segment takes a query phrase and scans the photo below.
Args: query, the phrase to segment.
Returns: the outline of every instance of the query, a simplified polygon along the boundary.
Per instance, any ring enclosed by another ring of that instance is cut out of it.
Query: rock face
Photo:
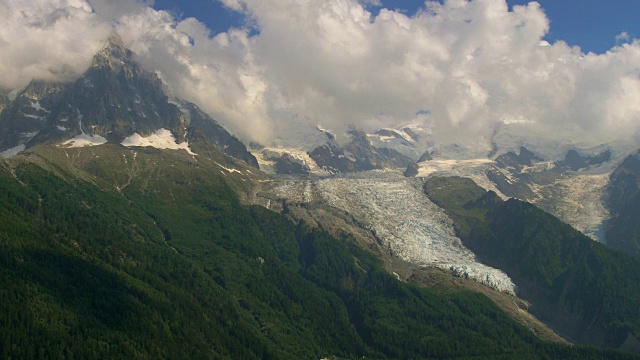
[[[419,158],[420,159],[416,162],[419,163],[427,161],[433,160],[433,158],[430,152],[431,151],[427,151]]]
[[[1,91],[0,92],[0,111],[1,111],[9,104],[10,100],[8,94]]]
[[[177,99],[171,99],[166,95],[161,81],[156,74],[143,70],[133,59],[133,53],[126,48],[118,36],[114,35],[94,57],[92,65],[79,79],[72,83],[48,83],[40,81],[33,81],[17,95],[15,100],[8,103],[0,114],[0,151],[15,148],[27,148],[44,143],[60,143],[78,136],[103,139],[111,143],[120,143],[126,138],[135,134],[146,137],[161,129],[169,130],[177,143],[182,143],[202,139],[220,146],[227,154],[243,160],[254,167],[258,166],[257,161],[241,142],[193,104]]]
[[[274,159],[276,164],[275,166],[278,174],[291,175],[309,175],[310,171],[309,167],[307,166],[299,160],[288,154],[285,153]]]
[[[565,156],[564,161],[558,162],[558,166],[563,166],[574,171],[587,168],[591,166],[599,165],[610,160],[611,154],[610,150],[607,150],[595,156],[584,156],[580,155],[577,151],[573,150],[569,150]]]
[[[639,259],[640,259],[640,215],[640,191],[639,187],[640,177],[640,150],[634,154],[628,156],[610,177],[609,194],[607,204],[611,214],[611,218],[607,231],[607,244],[612,247],[619,249]]]
[[[218,123],[200,109],[195,104],[179,99],[175,99],[181,111],[186,115],[189,122],[189,126],[187,130],[187,140],[190,142],[197,141],[198,137],[202,137],[207,141],[221,148],[228,155],[244,161],[252,167],[259,168],[257,160],[247,149],[245,145],[238,139],[234,136],[230,134]]]
[[[414,177],[418,175],[419,171],[419,165],[416,163],[411,162],[407,167],[403,175],[406,177]]]
[[[501,155],[496,158],[496,163],[499,167],[504,168],[509,168],[519,172],[526,166],[532,166],[532,162],[536,160],[538,161],[542,161],[542,159],[538,157],[526,148],[524,147],[520,147],[519,154],[511,151],[505,154]]]
[[[23,144],[27,144],[44,129],[52,116],[52,112],[60,102],[64,94],[70,88],[69,84],[52,83],[34,80],[11,101],[8,97],[4,97],[5,105],[0,113],[0,127],[3,131],[0,132],[0,151],[2,151],[19,146]],[[61,121],[60,128],[64,127],[66,132],[67,127],[62,125],[63,121]],[[53,128],[58,132],[63,131],[57,128]],[[69,120],[66,118],[61,118],[61,120]]]
[[[309,156],[315,161],[318,166],[332,173],[342,173],[375,170],[380,170],[390,168],[403,168],[409,165],[412,161],[410,158],[393,149],[385,148],[377,148],[373,146],[364,132],[352,129],[349,133],[352,138],[348,143],[343,146],[338,145],[336,142],[330,139],[328,143],[309,152]]]
[[[554,161],[546,161],[541,157],[522,146],[519,153],[511,152],[498,156],[495,161],[495,165],[487,170],[487,177],[501,193],[507,196],[524,200],[534,204],[572,225],[592,238],[604,242],[604,224],[610,217],[603,201],[607,180],[607,175],[610,170],[611,150],[604,150],[596,155],[586,156],[573,149],[567,151],[563,159]]]
[[[574,151],[577,155],[583,152],[591,155],[580,155],[588,166],[574,171],[565,164],[564,154],[569,153],[569,159],[574,155],[572,151],[559,152],[564,155],[559,161],[546,159],[540,154],[521,146],[518,151],[511,151],[499,155],[493,160],[485,158],[469,159],[470,160],[441,158],[436,155],[434,159],[420,163],[419,176],[423,177],[436,175],[445,177],[456,176],[469,178],[487,190],[492,190],[505,200],[510,197],[520,199],[534,204],[565,222],[570,224],[593,239],[605,242],[604,230],[609,214],[604,202],[608,178],[613,166],[612,151],[603,146],[595,150]]]

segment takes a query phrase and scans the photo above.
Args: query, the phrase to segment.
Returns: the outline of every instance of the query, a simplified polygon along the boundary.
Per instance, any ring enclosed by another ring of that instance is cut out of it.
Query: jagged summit
[[[94,61],[101,59],[119,59],[123,61],[126,60],[131,60],[133,52],[126,47],[121,37],[117,32],[113,32],[107,40],[105,44],[101,49],[94,57]]]
[[[106,68],[116,73],[124,71],[130,76],[134,73],[141,71],[138,64],[133,60],[134,53],[126,47],[121,37],[115,32],[113,32],[103,47],[94,57],[92,63],[91,68]]]
[[[9,102],[0,113],[0,151],[5,155],[11,155],[38,144],[58,144],[64,146],[85,146],[105,143],[132,144],[155,143],[148,141],[131,142],[132,137],[139,139],[162,134],[162,142],[169,141],[169,148],[183,148],[193,141],[207,141],[222,148],[225,153],[245,161],[252,166],[258,167],[257,162],[242,143],[195,105],[179,99],[170,99],[165,92],[163,83],[155,73],[144,70],[135,62],[133,52],[126,47],[118,34],[113,33],[104,46],[95,56],[91,67],[74,83],[47,83],[35,80],[19,93],[15,100]]]

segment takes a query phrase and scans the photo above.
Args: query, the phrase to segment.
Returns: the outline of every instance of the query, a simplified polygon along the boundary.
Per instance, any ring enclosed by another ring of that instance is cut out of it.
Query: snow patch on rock
[[[284,154],[287,154],[293,158],[298,160],[309,168],[311,173],[315,175],[322,176],[330,175],[327,171],[318,166],[316,162],[310,157],[306,151],[295,148],[271,147],[266,147],[257,151],[253,151],[252,153],[258,161],[261,170],[268,174],[276,174],[275,165],[275,161],[270,160],[269,158],[278,157]]]
[[[7,158],[17,155],[20,152],[25,150],[26,148],[25,144],[22,144],[15,147],[4,151],[0,153],[0,157]]]
[[[20,89],[15,89],[10,92],[9,91],[8,97],[9,101],[14,101],[17,97],[20,91]]]
[[[531,182],[527,183],[536,197],[525,199],[569,224],[593,239],[600,242],[604,242],[604,223],[608,220],[610,215],[604,204],[603,200],[612,166],[610,161],[602,165],[577,172],[570,172],[549,184],[541,185]],[[508,199],[487,176],[487,172],[490,168],[499,171],[509,179],[513,176],[509,172],[494,166],[495,162],[489,159],[455,160],[448,160],[434,159],[420,164],[418,177],[441,176],[447,177],[458,176],[471,179],[482,188],[496,192],[503,199]],[[554,169],[555,162],[547,161],[537,163],[530,167],[525,167],[522,172],[527,173],[539,172]]]
[[[235,172],[241,174],[242,174],[242,172],[236,169],[232,168],[228,168],[218,163],[215,164],[217,165],[230,173],[234,173]],[[221,171],[222,174],[225,175],[226,175],[225,173]]]
[[[67,147],[75,148],[80,147],[94,146],[101,145],[107,143],[107,139],[101,136],[95,135],[90,135],[83,133],[71,139],[64,142],[63,144]]]
[[[39,101],[36,100],[35,102],[31,102],[30,106],[37,111],[43,111],[47,113],[50,113],[50,111],[42,107]]]
[[[82,133],[73,138],[64,142],[62,145],[73,148],[77,147],[81,147],[94,146],[101,145],[107,143],[107,139],[101,136],[97,135],[89,135],[85,133],[82,127],[82,123],[83,115],[78,109],[77,113],[79,128]]]
[[[127,147],[137,146],[138,147],[152,147],[160,149],[166,149],[185,150],[192,155],[197,155],[190,150],[188,142],[178,143],[172,133],[168,129],[161,128],[154,133],[146,137],[144,137],[136,133],[124,139],[124,141],[120,144]]]
[[[191,111],[184,106],[179,99],[175,98],[169,99],[169,103],[174,105],[182,112],[186,119],[187,124],[191,123],[192,116]]]

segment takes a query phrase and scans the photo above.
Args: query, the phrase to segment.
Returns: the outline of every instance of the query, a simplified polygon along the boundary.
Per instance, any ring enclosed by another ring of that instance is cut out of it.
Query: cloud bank
[[[233,29],[213,36],[204,24],[193,18],[175,19],[170,13],[153,9],[140,2],[121,0],[122,6],[106,6],[112,2],[85,2],[81,0],[11,1],[0,5],[0,88],[22,86],[32,78],[67,78],[82,71],[113,27],[146,68],[157,72],[175,95],[194,102],[247,140],[269,143],[277,136],[293,133],[298,126],[319,124],[339,131],[351,125],[367,130],[384,126],[396,126],[423,121],[433,123],[436,140],[446,143],[460,143],[479,148],[488,148],[492,132],[498,123],[527,122],[543,133],[567,134],[581,140],[608,141],[638,133],[640,122],[640,42],[628,39],[605,54],[585,54],[563,42],[552,44],[542,41],[550,26],[543,9],[535,2],[509,10],[505,0],[448,0],[443,3],[427,1],[423,10],[412,16],[383,8],[375,17],[366,8],[378,1],[335,0],[220,0],[229,8],[244,14],[253,28]]]
[[[70,80],[82,73],[90,64],[92,56],[98,51],[112,30],[110,26],[93,13],[90,5],[82,0],[49,0],[45,1],[11,0],[0,2],[0,88],[12,89],[23,87],[34,78],[46,80]]]

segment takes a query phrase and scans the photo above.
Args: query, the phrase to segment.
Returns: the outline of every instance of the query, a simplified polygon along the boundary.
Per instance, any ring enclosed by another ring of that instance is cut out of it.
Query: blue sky
[[[595,0],[538,0],[545,11],[551,22],[550,32],[546,38],[550,41],[563,40],[572,45],[578,45],[586,52],[590,51],[601,53],[616,45],[616,36],[626,31],[632,39],[640,35],[640,23],[637,18],[640,13],[640,1],[628,0],[609,0],[605,1]],[[528,0],[508,0],[509,5],[527,4]]]
[[[563,40],[572,45],[580,46],[585,53],[590,52],[603,53],[616,45],[616,36],[626,31],[632,39],[640,35],[640,23],[637,18],[640,13],[640,1],[618,0],[599,1],[593,0],[538,0],[551,22],[551,29],[546,39],[552,43],[558,40]],[[226,8],[216,0],[156,0],[154,7],[159,10],[172,10],[179,18],[194,17],[207,24],[214,34],[225,31],[230,27],[242,25],[242,16]],[[390,9],[402,9],[408,14],[415,13],[424,3],[423,1],[409,0],[382,0],[383,6]],[[510,6],[526,4],[531,0],[508,0]],[[371,9],[375,14],[376,8]]]

